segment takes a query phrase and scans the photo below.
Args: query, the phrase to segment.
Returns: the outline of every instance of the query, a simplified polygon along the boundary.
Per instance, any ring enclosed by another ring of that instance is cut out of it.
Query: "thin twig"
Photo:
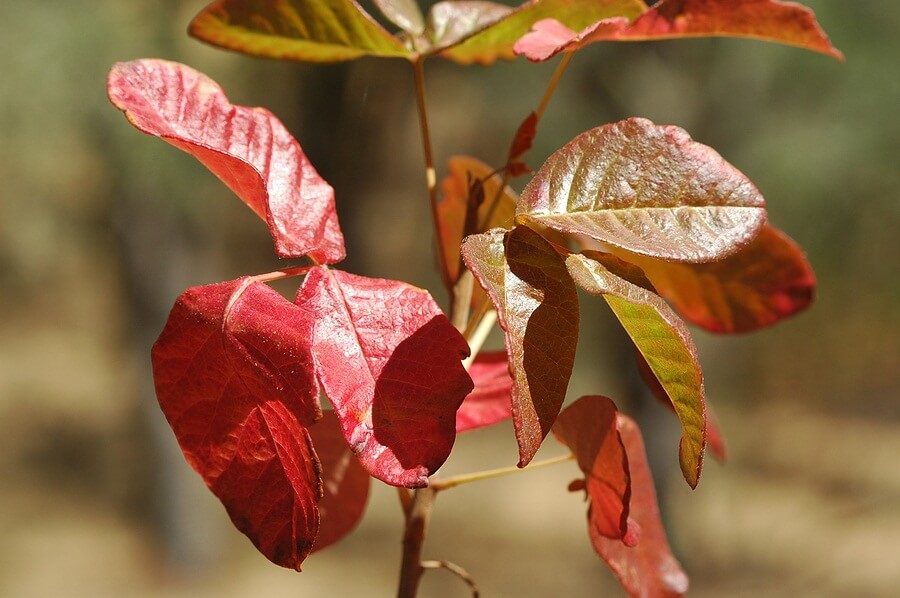
[[[434,481],[431,483],[430,488],[436,492],[442,491],[451,488],[464,484],[470,483],[517,473],[558,464],[575,459],[575,454],[567,454],[532,463],[525,468],[521,468],[514,466],[489,470],[456,476]]]
[[[575,53],[565,53],[562,59],[558,65],[547,87],[540,103],[535,113],[538,121],[541,119],[552,97],[554,92],[573,57]]]
[[[493,310],[489,310],[484,316],[474,331],[468,338],[468,340],[471,352],[470,356],[463,361],[463,366],[468,370],[474,361],[497,320],[497,312]]]
[[[256,282],[269,282],[285,278],[304,275],[317,266],[302,266],[298,267],[288,268],[264,274],[257,275],[250,277]]]
[[[480,595],[479,590],[474,580],[471,576],[465,569],[454,563],[448,561],[438,560],[431,560],[420,563],[423,569],[438,569],[442,568],[447,570],[454,574],[468,585],[472,591],[473,598],[479,598]]]

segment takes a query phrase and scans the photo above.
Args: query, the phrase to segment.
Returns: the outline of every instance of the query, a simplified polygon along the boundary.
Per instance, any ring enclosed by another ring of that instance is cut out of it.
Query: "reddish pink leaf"
[[[818,24],[812,11],[798,4],[776,0],[664,0],[645,12],[631,23],[626,18],[618,17],[601,20],[577,33],[553,18],[535,23],[530,33],[522,37],[513,48],[515,52],[533,61],[547,60],[561,52],[574,52],[590,44],[602,41],[642,41],[660,39],[719,36],[752,38],[791,45],[823,53],[843,61],[843,54],[834,48]]]
[[[456,427],[457,433],[489,426],[509,419],[512,415],[512,389],[513,381],[510,375],[507,356],[505,351],[479,353],[468,371],[476,387],[465,399],[456,415]]]
[[[584,483],[570,486],[577,489],[586,489],[590,502],[588,517],[590,529],[604,537],[622,541],[626,546],[636,546],[641,532],[638,524],[629,517],[629,504],[632,494],[628,459],[617,429],[616,419],[617,409],[609,398],[598,396],[587,396],[580,399],[562,411],[553,427],[554,435],[575,454],[579,466],[586,478]]]
[[[367,502],[370,484],[370,478],[346,443],[337,417],[334,411],[326,411],[322,420],[309,428],[309,432],[322,468],[323,497],[318,504],[320,519],[320,527],[312,551],[318,551],[340,540],[356,526],[362,517]]]
[[[309,323],[306,314],[264,284],[244,278],[231,282],[189,289],[179,297],[151,355],[158,399],[188,461],[225,506],[233,522],[272,562],[298,570],[310,550],[320,524],[316,504],[321,495],[320,468],[305,428],[321,415],[309,346]]]
[[[628,593],[633,596],[650,597],[672,597],[684,595],[688,588],[688,578],[678,562],[672,554],[660,518],[655,491],[641,436],[636,424],[625,416],[618,414],[618,428],[627,456],[631,477],[631,488],[630,515],[639,524],[641,531],[640,541],[636,546],[628,547],[620,541],[606,538],[593,526],[588,527],[592,544],[599,555],[610,567]]]
[[[455,439],[455,414],[464,398],[474,386],[460,361],[470,353],[465,340],[449,322],[428,292],[397,281],[366,278],[320,267],[312,270],[298,293],[295,303],[315,320],[312,338],[317,377],[338,415],[345,438],[370,475],[395,486],[422,487],[427,485],[427,479],[447,458]]]
[[[512,414],[519,450],[519,467],[525,467],[531,460],[556,419],[563,402],[574,363],[579,317],[577,292],[562,258],[548,242],[529,228],[520,226],[508,231],[498,229],[467,237],[461,249],[465,263],[488,294],[497,310],[499,323],[504,332],[513,380],[512,397]]]
[[[279,257],[308,256],[320,263],[333,263],[345,257],[343,237],[338,224],[332,187],[319,176],[297,142],[274,115],[262,108],[246,108],[230,104],[221,88],[206,76],[184,65],[160,60],[141,60],[114,65],[108,79],[108,96],[135,127],[147,134],[159,137],[194,156],[236,193],[253,211],[267,222]]]

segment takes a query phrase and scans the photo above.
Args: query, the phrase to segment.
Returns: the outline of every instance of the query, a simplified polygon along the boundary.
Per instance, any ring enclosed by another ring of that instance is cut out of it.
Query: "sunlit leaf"
[[[345,257],[344,244],[335,209],[333,189],[315,170],[299,145],[277,118],[264,109],[235,106],[229,103],[221,88],[206,76],[184,65],[160,60],[140,60],[115,65],[109,74],[108,91],[110,99],[139,130],[162,139],[194,156],[215,174],[268,224],[278,255],[285,257],[309,256],[320,263],[333,263]]]
[[[812,11],[799,4],[774,0],[663,0],[631,22],[623,18],[604,19],[580,30],[553,18],[535,23],[531,31],[516,43],[515,52],[534,61],[546,60],[561,52],[572,52],[592,43],[603,41],[644,41],[648,40],[719,36],[752,38],[795,46],[823,53],[843,61],[843,55],[832,46],[827,36],[818,24]]]
[[[338,62],[366,56],[393,57],[408,57],[410,52],[399,39],[393,36],[382,27],[353,0],[216,0],[203,9],[191,22],[189,30],[190,34],[210,44],[260,57],[311,62]]]
[[[394,24],[404,31],[414,35],[419,35],[423,33],[425,29],[425,22],[424,17],[418,5],[415,0],[374,0],[374,3],[383,14]]]
[[[599,20],[611,17],[624,17],[630,19],[638,16],[646,7],[641,0],[532,0],[513,10],[497,8],[497,14],[492,13],[490,19],[483,18],[468,27],[456,27],[456,36],[443,38],[441,46],[449,46],[441,51],[440,55],[461,64],[477,63],[487,65],[499,59],[514,59],[513,47],[517,40],[528,32],[534,22],[551,17],[560,21],[570,28],[579,30]],[[444,2],[448,12],[460,10],[451,5],[487,5],[493,3],[481,2]],[[476,10],[466,7],[466,12]]]
[[[642,439],[637,424],[619,413],[618,418],[619,433],[627,454],[631,480],[630,516],[640,525],[641,534],[639,543],[633,547],[628,547],[620,541],[608,538],[600,534],[593,526],[589,526],[589,535],[594,548],[598,554],[610,567],[628,593],[635,597],[676,597],[685,594],[688,588],[688,577],[671,552],[660,517],[656,494]]]
[[[507,356],[505,351],[479,353],[469,369],[469,373],[473,380],[475,387],[462,403],[456,415],[456,427],[457,433],[489,426],[511,418],[512,414],[512,389],[513,381],[510,375]]]
[[[613,274],[597,261],[591,259],[591,251],[584,254],[571,254],[565,262],[576,284],[590,293],[603,296],[665,390],[682,424],[682,436],[679,453],[679,459],[684,478],[694,488],[700,477],[706,440],[705,396],[702,373],[693,341],[686,326],[661,297]]]
[[[322,419],[308,430],[321,465],[323,497],[317,505],[320,516],[320,527],[313,546],[313,553],[337,542],[356,527],[363,515],[369,494],[370,478],[349,447],[344,437],[337,417],[334,411],[325,411]]]
[[[617,427],[617,409],[609,398],[598,396],[587,396],[580,399],[562,411],[553,427],[553,434],[574,453],[580,468],[585,475],[585,486],[590,502],[588,517],[589,525],[593,531],[605,537],[620,540],[629,547],[638,544],[640,533],[639,525],[629,517],[629,504],[632,492],[628,460]]]
[[[294,302],[314,320],[312,339],[317,378],[338,415],[346,440],[370,475],[395,486],[420,487],[427,485],[427,479],[447,458],[455,439],[456,410],[474,386],[460,361],[470,353],[465,340],[449,322],[428,292],[397,281],[366,278],[324,268],[316,268],[309,273]]]
[[[789,237],[774,227],[766,225],[752,242],[737,253],[721,261],[704,264],[680,264],[639,256],[625,256],[640,265],[659,292],[690,322],[715,333],[739,333],[753,331],[776,323],[807,308],[812,302],[816,285],[815,276],[801,248]]]
[[[428,51],[432,53],[456,44],[463,40],[496,23],[513,12],[513,8],[499,3],[482,0],[449,0],[438,2],[429,9],[427,32],[429,37],[428,42],[430,46]]]
[[[517,227],[508,232],[498,229],[466,238],[461,249],[466,264],[489,295],[497,311],[500,325],[504,332],[513,382],[512,399],[512,414],[519,450],[519,466],[524,467],[530,462],[555,420],[562,405],[574,362],[579,317],[577,291],[567,272],[563,259],[548,242],[526,227]]]
[[[765,202],[753,184],[711,148],[693,141],[684,130],[673,126],[658,126],[643,118],[633,118],[599,127],[580,135],[549,157],[522,193],[518,207],[519,216],[567,233],[579,233],[633,252],[676,261],[703,262],[723,258],[751,241],[765,222]]]
[[[445,250],[448,260],[451,281],[456,282],[460,274],[460,255],[459,251],[466,215],[470,181],[477,179],[483,180],[484,200],[477,211],[479,232],[497,227],[510,228],[514,222],[516,203],[518,197],[512,189],[506,187],[500,192],[501,179],[498,175],[490,176],[493,171],[488,165],[474,158],[466,156],[454,156],[448,162],[449,173],[441,182],[442,199],[438,206],[439,218]]]
[[[265,285],[245,278],[230,282],[189,289],[179,297],[151,354],[158,401],[190,465],[197,471],[226,508],[236,527],[250,538],[265,556],[281,566],[298,569],[309,553],[320,524],[316,503],[321,495],[320,468],[305,428],[321,415],[309,344],[309,323],[306,314]]]

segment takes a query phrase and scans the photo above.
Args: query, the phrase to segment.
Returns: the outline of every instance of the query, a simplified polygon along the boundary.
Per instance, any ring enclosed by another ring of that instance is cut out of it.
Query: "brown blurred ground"
[[[398,560],[400,515],[392,489],[377,486],[367,519],[348,541],[311,558],[300,576],[270,565],[229,525],[221,507],[183,463],[155,405],[149,378],[149,347],[182,288],[279,268],[262,225],[211,176],[185,155],[135,132],[104,99],[105,72],[113,62],[152,55],[184,61],[220,80],[235,102],[270,107],[294,131],[320,171],[335,186],[350,256],[345,269],[373,276],[399,278],[436,289],[408,69],[402,62],[363,61],[337,66],[282,65],[211,50],[183,36],[184,27],[202,0],[0,2],[0,597],[103,596],[393,595]],[[896,67],[900,10],[894,1],[807,1],[848,59],[845,65],[799,50],[731,40],[595,47],[577,56],[543,124],[531,165],[586,128],[635,114],[682,126],[747,173],[769,200],[771,220],[806,247],[821,284],[814,310],[766,332],[734,339],[697,334],[711,399],[717,408],[732,452],[728,466],[709,465],[697,492],[677,480],[675,424],[652,407],[642,412],[656,451],[669,534],[699,596],[894,596],[900,587],[900,409],[898,405],[898,169],[900,84]],[[563,490],[575,472],[564,466],[450,491],[438,501],[426,556],[454,560],[469,569],[488,596],[580,596],[619,592],[586,540],[583,503]],[[470,153],[488,161],[501,161],[512,130],[537,101],[552,67],[522,64],[467,70],[434,62],[428,77],[437,154]],[[582,393],[607,393],[623,405],[628,379],[621,374],[620,337],[597,305],[587,309],[571,399]],[[511,430],[504,426],[462,438],[446,470],[460,472],[514,462]],[[446,573],[428,573],[423,596],[465,596],[465,590]]]

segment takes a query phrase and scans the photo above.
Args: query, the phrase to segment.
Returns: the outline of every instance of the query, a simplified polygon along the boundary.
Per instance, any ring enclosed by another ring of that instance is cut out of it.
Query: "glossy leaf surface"
[[[310,62],[339,62],[366,56],[393,57],[407,57],[410,53],[400,40],[393,36],[382,27],[353,0],[216,0],[203,9],[190,23],[189,33],[199,39],[214,45],[259,57]]]
[[[507,356],[505,351],[479,353],[469,369],[469,373],[473,380],[475,387],[463,402],[456,415],[456,427],[457,433],[489,426],[511,418],[512,414],[512,389],[513,381],[510,374]]]
[[[843,61],[843,55],[832,46],[827,36],[818,24],[812,11],[799,4],[774,0],[662,0],[629,24],[628,19],[614,18],[599,21],[577,32],[578,28],[573,28],[553,19],[537,22],[530,33],[524,36],[515,46],[516,53],[536,62],[546,60],[561,52],[572,52],[592,43],[603,41],[644,41],[648,40],[719,36],[752,38],[795,46],[823,53]]]
[[[656,494],[642,438],[637,426],[631,419],[619,414],[618,419],[619,433],[626,451],[630,470],[632,491],[630,505],[630,515],[641,528],[640,542],[635,547],[628,547],[620,541],[608,538],[597,532],[593,526],[589,527],[590,538],[596,552],[610,567],[628,593],[636,597],[674,597],[686,594],[688,587],[688,577],[671,552],[660,517]]]
[[[685,480],[693,487],[697,485],[701,473],[706,436],[705,394],[702,375],[695,347],[687,327],[660,297],[613,274],[598,262],[590,258],[591,253],[571,254],[565,262],[576,284],[588,292],[603,297],[609,305],[665,390],[682,424],[682,436],[679,453],[679,460]]]
[[[253,211],[267,222],[279,257],[298,257],[307,255],[321,263],[334,263],[345,257],[343,237],[336,216],[333,188],[319,176],[299,145],[277,118],[264,109],[235,106],[229,103],[222,89],[208,77],[181,64],[159,60],[140,60],[115,65],[109,74],[108,91],[110,99],[136,128],[147,134],[159,137],[194,156],[236,193]]]
[[[188,461],[226,508],[236,527],[250,538],[265,556],[281,566],[298,569],[309,553],[320,524],[316,503],[321,495],[320,468],[305,428],[321,415],[309,346],[309,323],[305,314],[270,288],[247,278],[188,290],[179,297],[151,354],[158,401]]]
[[[815,275],[802,250],[792,239],[774,227],[766,225],[752,242],[737,253],[721,261],[704,264],[679,264],[638,256],[625,256],[640,265],[662,296],[669,300],[685,319],[709,331],[719,333],[739,333],[748,332],[772,325],[805,309],[812,303],[816,285]]]
[[[522,193],[517,214],[563,232],[581,234],[636,253],[675,261],[702,262],[724,258],[752,240],[765,222],[765,202],[753,184],[711,148],[693,141],[684,130],[673,126],[658,126],[643,118],[633,118],[599,127],[580,135],[549,157]]]
[[[368,497],[371,479],[345,441],[338,419],[334,411],[325,411],[321,420],[308,429],[317,455],[321,465],[323,497],[318,504],[320,519],[320,527],[313,546],[313,552],[318,551],[339,541],[356,527],[363,515]]]
[[[454,45],[472,36],[508,16],[515,9],[503,4],[482,0],[447,0],[433,4],[428,14],[428,38],[429,52],[433,53]]]
[[[446,459],[454,443],[456,410],[474,386],[460,361],[470,353],[465,340],[449,322],[428,292],[397,281],[367,278],[325,268],[316,268],[309,273],[294,302],[314,320],[312,339],[317,378],[336,411],[346,440],[370,475],[395,486],[420,487],[427,485],[427,479]]]
[[[629,547],[638,544],[640,533],[639,525],[629,517],[629,505],[632,493],[628,459],[617,428],[617,409],[609,398],[598,396],[587,396],[580,399],[562,411],[553,427],[553,434],[575,454],[579,467],[585,475],[585,486],[590,502],[588,517],[590,528],[596,533],[608,538],[620,540]]]
[[[513,47],[517,40],[527,33],[535,22],[551,17],[563,23],[570,28],[579,30],[599,20],[611,17],[624,17],[629,19],[639,16],[646,6],[639,0],[531,0],[518,7],[486,27],[484,20],[480,23],[481,29],[469,28],[474,32],[459,43],[441,51],[440,55],[461,64],[490,64],[499,59],[514,59]],[[452,4],[477,4],[471,1]]]
[[[404,31],[414,35],[419,35],[425,31],[425,20],[416,0],[374,0],[374,3],[383,14],[394,24]]]
[[[572,370],[577,342],[579,317],[577,292],[562,258],[548,242],[526,227],[516,227],[511,231],[495,230],[467,237],[461,249],[465,263],[488,294],[497,310],[499,323],[504,332],[513,382],[512,397],[512,414],[519,450],[519,467],[525,467],[531,460],[556,419],[563,402]]]

